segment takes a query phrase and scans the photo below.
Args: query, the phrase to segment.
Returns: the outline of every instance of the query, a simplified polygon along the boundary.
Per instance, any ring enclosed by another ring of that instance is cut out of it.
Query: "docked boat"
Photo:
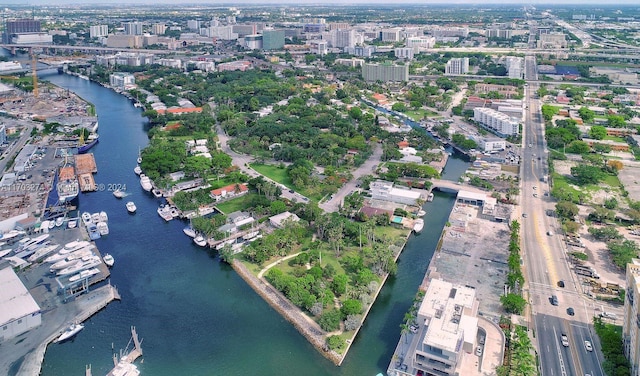
[[[183,229],[184,234],[192,238],[195,238],[197,235],[196,231],[195,231],[191,225],[188,226],[184,228]]]
[[[160,189],[156,188],[153,188],[152,190],[152,194],[157,198],[161,198],[163,195]]]
[[[86,260],[82,260],[74,265],[63,269],[57,272],[57,276],[65,276],[74,274],[82,271],[88,269],[98,266],[102,262],[99,257],[94,256]]]
[[[57,253],[46,258],[43,262],[51,263],[55,263],[68,257],[74,254],[74,258],[80,258],[91,254],[93,247],[89,245],[84,247],[83,247],[74,251],[70,253],[63,253],[62,254],[63,250],[61,250]],[[76,256],[76,254],[81,254],[80,256]],[[88,252],[90,253],[84,253]]]
[[[79,141],[78,151],[77,149],[78,154],[85,154],[94,146],[99,142],[99,135],[95,133],[88,136],[86,144],[83,139],[82,134]]]
[[[83,212],[81,216],[81,218],[83,222],[84,225],[87,226],[92,223],[92,217],[90,213],[88,212]]]
[[[69,220],[67,226],[68,224],[68,228],[72,229],[77,227],[77,223],[78,223],[77,219],[71,219],[73,220]]]
[[[138,164],[141,164],[142,162],[142,158],[140,149],[139,147],[139,151],[138,155],[137,160],[136,160]]]
[[[416,215],[419,217],[424,217],[426,215],[426,211],[425,211],[421,209],[421,211],[420,209]]]
[[[108,253],[105,253],[104,257],[103,255],[103,259],[104,263],[109,267],[111,267],[114,265],[115,261],[114,257]]]
[[[58,227],[62,226],[64,223],[64,217],[60,217],[56,218],[55,222],[55,226]]]
[[[101,221],[96,224],[96,226],[101,236],[105,236],[109,234],[109,230],[107,222],[105,222]]]
[[[89,236],[91,240],[96,240],[100,238],[101,236],[96,224],[90,224],[87,228],[89,235]]]
[[[161,205],[157,210],[157,211],[161,218],[162,218],[166,221],[169,221],[173,219],[173,215],[172,215],[170,206],[168,205]]]
[[[152,190],[153,186],[152,185],[151,179],[147,176],[143,174],[141,174],[140,177],[140,182],[141,186],[144,190],[148,192]]]
[[[419,218],[415,220],[413,230],[414,232],[419,233],[421,232],[424,226],[424,220],[420,218]]]
[[[65,165],[64,167],[61,167],[58,173],[58,181],[56,187],[59,202],[64,203],[70,202],[78,196],[79,190],[79,184],[76,176],[74,166]]]
[[[50,230],[54,228],[55,226],[55,220],[52,220],[48,222],[48,229],[50,229]]]
[[[60,343],[70,339],[73,337],[82,330],[85,329],[83,325],[78,323],[74,323],[68,328],[55,340],[53,341],[56,343]]]
[[[139,165],[134,168],[134,172],[136,175],[140,175],[142,172],[142,170],[140,166]]]
[[[118,189],[116,189],[113,193],[114,197],[115,197],[119,199],[124,198],[126,196],[126,192],[122,190]]]
[[[105,211],[101,211],[100,213],[99,211],[99,221],[103,222],[107,222],[108,220],[108,216],[106,212]]]
[[[65,244],[62,250],[59,251],[60,254],[67,254],[83,248],[91,245],[89,244],[92,244],[87,241],[83,241],[77,240],[78,241],[73,241]]]
[[[434,195],[431,191],[431,194],[430,192],[427,198],[428,203],[429,202],[433,201],[434,197]]]
[[[128,212],[131,213],[135,213],[137,209],[137,208],[134,202],[132,201],[130,201],[126,203],[126,207]]]
[[[89,250],[81,250],[70,254],[63,259],[54,263],[50,267],[50,271],[54,271],[64,269],[71,266],[75,265],[79,261],[86,260],[93,256],[93,253]]]
[[[205,237],[201,235],[197,235],[193,240],[195,244],[199,246],[204,247],[207,245],[207,241]]]
[[[59,248],[59,245],[48,245],[39,249],[32,255],[28,258],[29,263],[30,262],[34,262],[48,256]]]
[[[91,214],[91,222],[92,224],[96,224],[101,221],[100,213],[96,213],[98,212]]]
[[[82,271],[79,273],[72,275],[69,279],[70,282],[74,282],[85,278],[88,278],[100,273],[100,270],[97,268],[90,268],[92,269],[87,269]]]

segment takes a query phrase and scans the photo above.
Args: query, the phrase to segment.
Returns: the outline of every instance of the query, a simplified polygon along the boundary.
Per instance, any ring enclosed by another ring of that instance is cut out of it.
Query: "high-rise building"
[[[7,20],[5,23],[5,30],[3,36],[3,42],[10,42],[11,36],[13,34],[32,33],[36,33],[41,32],[41,23],[39,20],[31,19],[17,19],[13,20]]]
[[[401,29],[397,28],[392,28],[394,29],[387,29],[380,31],[380,37],[381,41],[386,42],[399,42],[401,39]]]
[[[474,109],[474,121],[479,123],[494,131],[501,136],[510,136],[519,134],[519,122],[506,114],[490,108],[478,107]]]
[[[355,30],[351,29],[344,29],[342,30],[333,30],[329,33],[331,33],[332,46],[337,48],[354,47],[356,43],[356,34]]]
[[[90,26],[90,38],[94,38],[105,37],[108,35],[108,26],[106,25],[94,25]]]
[[[238,37],[244,37],[248,35],[252,35],[257,34],[257,28],[255,24],[236,24],[232,26],[232,32],[238,34]]]
[[[626,274],[626,294],[624,302],[624,313],[623,332],[622,336],[625,354],[631,365],[631,375],[640,375],[640,312],[639,308],[640,302],[640,259],[633,258],[631,263],[627,263]]]
[[[459,75],[468,73],[469,69],[469,60],[468,56],[463,58],[453,58],[449,60],[446,64],[445,69],[445,75]]]
[[[143,33],[143,23],[141,22],[127,22],[122,26],[124,26],[124,30],[126,35],[142,35]]]
[[[152,25],[152,34],[158,35],[162,35],[165,34],[167,28],[165,24],[163,23],[156,23]]]
[[[285,30],[276,30],[274,29],[268,30],[264,29],[262,33],[263,39],[263,50],[278,50],[283,48],[285,43]]]
[[[371,81],[394,82],[408,81],[409,75],[409,65],[396,65],[388,63],[379,64],[364,64],[362,67],[362,75],[365,81]]]
[[[262,43],[262,35],[256,34],[252,34],[254,35],[247,35],[244,37],[245,47],[252,50],[257,50],[262,49],[263,44]]]
[[[190,30],[194,30],[197,31],[200,29],[201,25],[201,21],[197,20],[188,20],[187,22],[187,26]],[[214,25],[211,26],[217,26],[217,23]],[[217,22],[217,20],[215,21]]]
[[[414,58],[414,54],[415,52],[413,48],[403,47],[405,48],[395,48],[394,51],[394,56],[397,58],[410,60]]]

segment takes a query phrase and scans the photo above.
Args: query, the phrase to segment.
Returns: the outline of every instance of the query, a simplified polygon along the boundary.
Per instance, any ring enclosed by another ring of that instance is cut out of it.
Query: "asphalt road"
[[[597,355],[598,341],[594,337],[591,325],[594,309],[592,302],[585,299],[578,278],[569,268],[559,226],[554,217],[547,216],[545,211],[555,209],[555,204],[546,193],[551,189],[542,179],[548,173],[546,145],[544,139],[544,124],[540,111],[540,102],[532,97],[538,85],[531,85],[525,89],[526,121],[523,141],[522,186],[522,223],[524,254],[523,259],[526,270],[528,296],[532,314],[541,367],[541,376],[564,376],[589,374],[593,376],[603,375]],[[561,333],[567,334],[570,346],[564,347],[560,342]],[[595,351],[587,351],[583,341],[591,341]],[[553,294],[558,297],[558,305],[552,305],[550,299]],[[572,316],[568,315],[567,308],[573,308],[576,313]],[[564,288],[557,286],[561,279],[564,283]]]

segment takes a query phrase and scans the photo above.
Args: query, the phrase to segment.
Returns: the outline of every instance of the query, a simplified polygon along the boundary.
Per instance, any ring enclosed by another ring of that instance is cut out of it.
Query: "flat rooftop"
[[[40,308],[26,288],[11,267],[0,269],[0,326],[33,313],[39,312]]]

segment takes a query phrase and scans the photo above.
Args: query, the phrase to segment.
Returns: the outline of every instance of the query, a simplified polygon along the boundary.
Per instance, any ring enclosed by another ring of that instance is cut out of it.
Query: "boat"
[[[160,189],[156,188],[153,188],[152,190],[152,194],[157,198],[161,198],[163,195]]]
[[[116,189],[113,193],[114,196],[119,199],[124,198],[126,196],[126,192],[122,190],[118,189]]]
[[[134,168],[134,172],[136,175],[140,175],[142,172],[141,168],[139,165]]]
[[[420,209],[416,215],[419,217],[422,217],[426,215],[426,211],[421,209],[421,211]]]
[[[83,222],[84,225],[87,226],[92,223],[92,218],[90,213],[88,212],[83,212],[81,216],[81,218]]]
[[[99,214],[99,218],[101,222],[108,222],[108,216],[106,212],[105,211],[101,211]]]
[[[55,340],[54,339],[54,343],[60,343],[72,338],[73,337],[82,330],[85,329],[83,325],[78,323],[74,323],[68,328]]]
[[[64,217],[60,217],[56,218],[55,222],[55,226],[58,227],[62,226],[64,223]]]
[[[57,262],[66,258],[72,259],[70,257],[77,258],[75,259],[84,257],[88,255],[92,255],[91,251],[92,251],[93,247],[89,245],[76,250],[70,253],[61,253],[65,250],[60,250],[55,254],[48,257],[43,261],[45,262],[54,264]]]
[[[77,274],[72,275],[69,279],[70,282],[74,282],[79,280],[81,279],[88,278],[92,276],[100,273],[100,270],[96,268],[90,268],[92,269],[88,269],[84,270]]]
[[[63,259],[54,263],[50,267],[50,271],[60,270],[74,265],[78,262],[83,260],[87,260],[89,258],[94,256],[90,250],[79,250],[68,255]]]
[[[81,134],[79,141],[79,145],[77,150],[78,154],[84,154],[86,153],[94,146],[99,142],[99,138],[98,134],[95,134],[95,133],[88,136],[87,141],[85,144],[83,135]]]
[[[142,162],[142,160],[140,148],[139,147],[139,151],[138,155],[137,160],[136,160],[138,164],[141,164]]]
[[[77,250],[79,250],[92,244],[87,241],[83,241],[77,240],[78,241],[73,241],[65,244],[63,248],[59,253],[62,254],[67,254]]]
[[[48,222],[48,229],[53,229],[55,226],[55,220],[52,220]]]
[[[99,231],[96,225],[95,224],[91,224],[87,227],[88,233],[89,231],[89,236],[91,240],[96,240],[100,238],[101,236]]]
[[[148,192],[153,188],[151,181],[149,177],[143,174],[141,174],[140,177],[140,183],[143,189]]]
[[[173,219],[173,215],[172,215],[170,206],[168,205],[161,205],[157,210],[157,211],[161,218],[162,218],[166,221],[169,221]]]
[[[115,261],[113,256],[108,253],[105,253],[104,257],[103,255],[103,260],[105,264],[109,267],[111,267],[113,266]]]
[[[178,218],[180,215],[180,211],[175,207],[170,207],[170,213],[173,218]]]
[[[109,234],[109,229],[107,223],[102,221],[96,224],[96,226],[101,236],[105,236]]]
[[[99,257],[94,256],[86,260],[82,260],[72,266],[63,269],[57,272],[57,276],[65,276],[74,274],[80,272],[84,270],[98,266],[102,261]]]
[[[32,255],[28,258],[29,263],[30,262],[34,262],[45,257],[54,252],[59,248],[59,245],[48,245],[39,249]]]
[[[74,266],[82,260],[74,258],[72,259],[66,258],[64,259],[59,261],[53,264],[50,268],[50,272],[55,273],[59,270],[65,269],[69,267]]]
[[[421,232],[424,226],[424,220],[420,218],[419,218],[415,220],[413,230],[414,232],[419,233]]]
[[[431,194],[430,192],[427,198],[428,203],[429,202],[433,201],[434,197],[434,195],[431,191]]]
[[[58,195],[58,199],[60,203],[66,203],[71,201],[77,197],[79,192],[79,184],[76,176],[74,166],[65,165],[64,167],[61,167],[58,173],[58,181],[56,186],[56,190]]]
[[[200,235],[197,235],[193,240],[195,244],[199,246],[204,247],[207,245],[207,241],[204,236]]]
[[[98,212],[91,214],[91,222],[92,224],[96,224],[101,221],[100,213],[96,213]]]
[[[77,223],[78,223],[77,219],[71,219],[73,220],[69,220],[67,226],[68,224],[68,228],[72,229],[77,227]]]
[[[126,203],[126,207],[128,212],[131,213],[135,213],[137,209],[137,208],[134,202],[132,201],[130,201]]]
[[[197,235],[196,231],[193,228],[191,224],[190,225],[184,228],[183,229],[184,234],[192,238],[195,238]]]

